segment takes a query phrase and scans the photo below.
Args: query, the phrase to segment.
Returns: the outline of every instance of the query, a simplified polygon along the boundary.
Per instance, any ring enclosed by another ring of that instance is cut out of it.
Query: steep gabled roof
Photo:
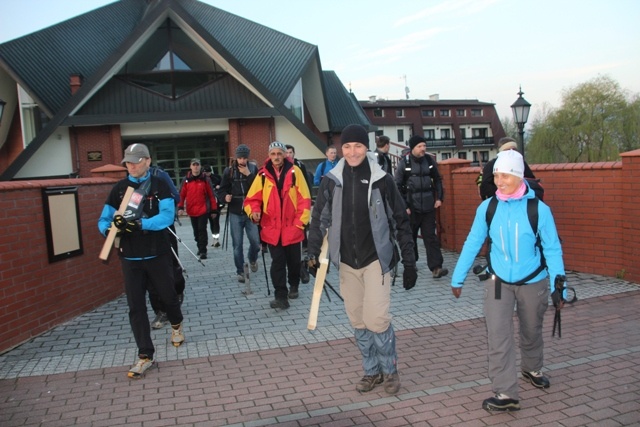
[[[350,124],[360,124],[366,127],[370,130],[374,130],[366,114],[353,94],[348,92],[334,71],[324,71],[323,76],[327,93],[330,114],[331,132],[336,133],[340,133],[344,128]]]
[[[90,110],[100,108],[90,100],[101,88],[107,86],[123,57],[137,47],[142,37],[164,18],[169,17],[193,32],[203,48],[216,57],[235,78],[252,88],[254,94],[268,104],[262,110],[274,108],[287,118],[316,144],[318,138],[283,106],[289,94],[310,63],[318,57],[317,47],[246,19],[194,0],[121,0],[111,4],[15,40],[0,45],[0,64],[31,96],[51,119],[1,176],[2,180],[11,179],[56,129],[60,125],[74,122],[73,114],[80,111],[90,114]],[[72,73],[84,76],[84,84],[73,96],[70,91],[69,80]],[[245,107],[261,109],[255,99],[247,96]],[[79,123],[88,120],[86,116],[75,118]]]

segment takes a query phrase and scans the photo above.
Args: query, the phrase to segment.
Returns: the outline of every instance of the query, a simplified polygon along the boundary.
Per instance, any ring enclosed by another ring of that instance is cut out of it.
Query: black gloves
[[[310,255],[307,259],[308,270],[311,275],[315,277],[316,275],[319,264],[318,263],[317,257],[313,255]]]
[[[415,266],[405,266],[403,273],[403,285],[404,289],[408,290],[412,289],[415,285],[417,280],[417,270]]]
[[[140,220],[136,220],[128,221],[121,215],[114,215],[113,222],[116,228],[122,232],[133,232],[138,231],[142,229]]]
[[[554,286],[554,290],[551,295],[552,300],[554,307],[558,307],[561,303],[565,301],[564,297],[564,293],[566,278],[564,275],[559,275],[555,277]]]

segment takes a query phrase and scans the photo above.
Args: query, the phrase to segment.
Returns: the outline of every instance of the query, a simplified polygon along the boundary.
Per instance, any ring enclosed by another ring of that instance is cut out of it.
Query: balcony
[[[435,148],[454,147],[456,146],[455,139],[448,138],[446,139],[427,139],[427,140],[426,144],[428,148]]]
[[[477,137],[475,138],[468,138],[462,139],[463,147],[474,146],[493,146],[495,145],[494,138],[492,137]]]

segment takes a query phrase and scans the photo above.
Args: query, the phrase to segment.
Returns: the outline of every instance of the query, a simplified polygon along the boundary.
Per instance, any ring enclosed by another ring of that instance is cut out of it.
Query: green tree
[[[545,111],[533,121],[529,133],[530,137],[527,147],[527,160],[533,163],[566,162],[591,162],[615,160],[619,158],[619,153],[640,147],[640,102],[637,95],[630,97],[621,89],[618,83],[607,76],[601,76],[565,91],[562,98],[561,108]]]

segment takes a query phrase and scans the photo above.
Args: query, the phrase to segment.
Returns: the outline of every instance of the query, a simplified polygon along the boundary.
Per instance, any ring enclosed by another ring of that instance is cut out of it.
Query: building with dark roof
[[[124,147],[134,142],[145,142],[149,147],[155,164],[159,164],[177,179],[188,169],[190,159],[196,157],[220,170],[227,164],[237,145],[244,143],[252,148],[251,157],[261,163],[267,156],[267,146],[273,139],[295,145],[297,156],[303,159],[323,159],[325,149],[348,123],[359,123],[371,129],[369,121],[356,100],[343,86],[334,72],[322,70],[318,47],[196,0],[121,0],[87,13],[0,45],[0,97],[6,104],[0,123],[0,180],[48,177],[89,176],[92,169],[108,164],[120,164]]]
[[[476,100],[440,100],[438,95],[432,95],[429,100],[382,100],[372,97],[368,100],[359,102],[372,124],[377,127],[376,136],[385,135],[398,144],[392,144],[392,155],[399,155],[402,146],[408,145],[408,140],[414,135],[422,135],[427,141],[427,150],[436,156],[437,161],[455,158],[472,160],[472,165],[484,164],[497,154],[497,141],[506,135],[495,108],[495,104]]]

